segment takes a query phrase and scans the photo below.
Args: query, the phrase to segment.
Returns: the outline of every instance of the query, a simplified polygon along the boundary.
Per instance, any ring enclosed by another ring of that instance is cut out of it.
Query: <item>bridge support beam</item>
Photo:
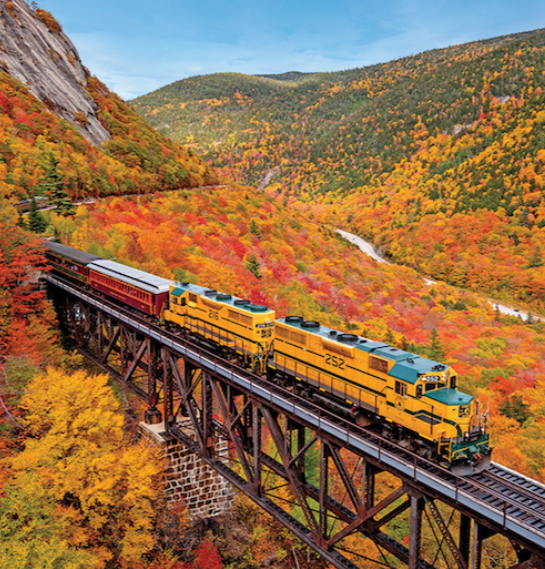
[[[410,540],[408,565],[409,569],[417,569],[419,566],[421,543],[422,521],[422,511],[423,513],[425,503],[422,494],[416,490],[410,489],[408,493],[410,497]]]
[[[461,513],[460,522],[459,543],[459,547],[460,553],[467,567],[469,567],[470,559],[471,533],[471,518]]]

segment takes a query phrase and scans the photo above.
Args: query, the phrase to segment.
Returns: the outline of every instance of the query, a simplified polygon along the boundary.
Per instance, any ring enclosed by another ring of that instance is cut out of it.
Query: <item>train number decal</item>
[[[336,367],[339,369],[344,370],[345,361],[344,358],[340,357],[330,354],[326,354],[325,360],[326,364]]]

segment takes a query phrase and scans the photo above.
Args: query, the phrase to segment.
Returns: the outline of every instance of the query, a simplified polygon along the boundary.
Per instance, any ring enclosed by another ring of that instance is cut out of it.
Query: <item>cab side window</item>
[[[417,385],[416,388],[416,397],[418,398],[422,397],[423,392],[422,385]]]
[[[407,392],[407,385],[399,381],[395,381],[395,393],[398,395],[402,396],[406,396]]]
[[[452,376],[450,379],[450,386],[452,389],[456,389],[456,380],[457,380],[456,376]]]

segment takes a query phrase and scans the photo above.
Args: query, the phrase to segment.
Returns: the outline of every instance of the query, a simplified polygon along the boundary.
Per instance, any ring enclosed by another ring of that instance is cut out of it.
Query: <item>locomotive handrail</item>
[[[481,515],[485,512],[490,521],[512,532],[545,550],[545,534],[525,521],[509,514],[508,510],[513,504],[492,490],[467,478],[462,478],[378,435],[349,422],[312,402],[269,382],[258,376],[225,360],[195,344],[145,320],[141,317],[87,291],[82,291],[63,279],[47,274],[42,278],[54,285],[100,309],[147,336],[155,339],[182,355],[248,391],[255,397],[296,416],[301,422],[356,451],[383,463],[410,483],[422,484],[433,494],[448,498],[468,511],[472,511]],[[467,487],[497,495],[500,501],[499,506],[493,506],[469,491]],[[544,516],[522,503],[517,503],[516,507],[527,515],[545,521]],[[463,482],[467,489],[459,488]]]

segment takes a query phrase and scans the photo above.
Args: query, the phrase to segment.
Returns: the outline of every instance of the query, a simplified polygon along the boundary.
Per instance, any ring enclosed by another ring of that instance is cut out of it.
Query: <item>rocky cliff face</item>
[[[33,94],[45,104],[50,110],[71,123],[93,144],[100,145],[112,137],[99,121],[97,115],[98,107],[87,91],[87,73],[74,46],[64,33],[56,20],[46,11],[32,8],[23,0],[0,0],[0,71],[5,71],[28,86]]]

